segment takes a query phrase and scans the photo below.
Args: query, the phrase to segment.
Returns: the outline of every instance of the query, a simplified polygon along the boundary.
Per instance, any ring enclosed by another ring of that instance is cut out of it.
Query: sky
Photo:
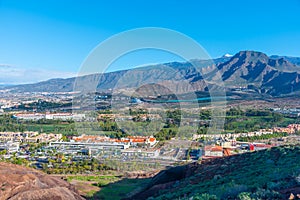
[[[218,0],[187,0],[183,1],[171,0],[129,0],[125,1],[107,0],[98,1],[86,0],[42,0],[0,0],[0,84],[12,84],[36,82],[56,77],[70,77],[76,75],[85,59],[94,48],[105,40],[118,33],[135,28],[150,27],[160,27],[175,30],[188,36],[200,44],[212,58],[223,56],[225,53],[234,54],[242,50],[252,50],[261,51],[269,55],[300,56],[300,0],[279,1],[261,0],[242,1],[234,0],[230,1]],[[160,63],[181,60],[179,56],[166,52],[151,50],[147,50],[140,52],[134,52],[120,58],[109,67],[108,71],[125,69],[152,63]]]

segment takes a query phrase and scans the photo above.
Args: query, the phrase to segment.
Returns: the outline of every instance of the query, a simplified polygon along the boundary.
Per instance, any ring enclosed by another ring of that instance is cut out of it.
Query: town
[[[77,97],[77,92],[50,93],[40,93],[12,94],[8,91],[2,91],[3,97],[0,103],[0,161],[29,167],[70,182],[80,189],[86,187],[99,191],[108,185],[120,180],[136,181],[136,186],[147,177],[152,177],[156,174],[172,168],[197,165],[204,165],[211,162],[219,162],[225,159],[233,159],[240,156],[247,156],[290,145],[300,145],[300,129],[298,100],[289,100],[288,105],[282,106],[284,100],[253,102],[230,100],[224,111],[224,123],[222,129],[217,132],[210,130],[210,125],[213,119],[213,106],[208,102],[200,102],[198,109],[180,107],[178,101],[165,101],[168,97],[158,97],[152,96],[145,99],[121,95],[111,96],[107,93],[87,94],[93,101],[86,104],[78,104],[82,99]],[[110,103],[112,101],[128,102],[120,109],[113,108]],[[188,105],[188,101],[181,104]],[[88,195],[86,191],[83,195]]]
[[[158,140],[153,136],[138,136],[130,135],[118,138],[114,138],[99,134],[89,135],[83,134],[78,136],[66,137],[62,134],[48,133],[41,133],[32,131],[14,132],[0,132],[0,146],[1,158],[5,160],[16,159],[26,160],[28,165],[43,170],[48,170],[54,167],[53,161],[62,156],[72,162],[76,162],[84,160],[95,159],[103,163],[107,161],[126,162],[141,162],[149,164],[149,169],[165,167],[174,165],[175,163],[196,161],[260,150],[277,146],[282,145],[290,141],[294,142],[300,140],[298,136],[300,129],[300,124],[290,124],[286,127],[275,127],[271,129],[261,129],[257,131],[242,133],[212,134],[195,134],[188,140],[175,137],[163,142]],[[27,116],[26,120],[39,120],[48,115],[36,114],[14,114],[13,118],[17,117],[23,119]],[[61,116],[73,116],[70,114],[56,114],[59,120],[67,120],[71,119]],[[57,167],[60,168],[65,163],[61,162]],[[39,116],[38,118],[32,116]]]

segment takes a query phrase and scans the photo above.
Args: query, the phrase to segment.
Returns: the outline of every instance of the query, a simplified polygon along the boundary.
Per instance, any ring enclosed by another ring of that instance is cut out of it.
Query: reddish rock
[[[0,162],[0,200],[4,200],[8,199],[13,200],[21,200],[25,199],[36,200],[45,200],[49,199],[66,200],[85,200],[76,191],[74,186],[63,180],[56,177],[52,177],[42,172],[29,168],[12,164]]]

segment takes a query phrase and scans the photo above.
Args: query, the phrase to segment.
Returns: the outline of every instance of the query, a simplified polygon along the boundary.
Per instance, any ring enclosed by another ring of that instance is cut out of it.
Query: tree
[[[7,154],[7,150],[6,149],[1,151],[0,150],[0,155],[6,155]]]

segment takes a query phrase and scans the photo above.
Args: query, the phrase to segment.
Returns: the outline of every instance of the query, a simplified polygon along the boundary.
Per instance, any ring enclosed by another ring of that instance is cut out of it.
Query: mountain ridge
[[[83,87],[82,89],[91,88],[95,85],[99,91],[106,91],[135,88],[149,84],[160,84],[174,91],[178,94],[199,91],[207,91],[209,86],[219,86],[220,81],[216,75],[219,72],[228,91],[241,87],[248,88],[255,88],[258,93],[265,93],[274,96],[278,96],[292,93],[296,91],[300,90],[299,80],[300,76],[300,67],[286,60],[284,56],[279,57],[273,56],[268,57],[265,53],[254,51],[241,51],[233,56],[223,57],[210,60],[192,60],[188,62],[173,62],[148,66],[126,70],[123,70],[101,74],[93,74],[63,79],[52,79],[38,83],[21,85],[6,87],[4,88],[17,92],[71,92],[74,88],[74,83],[81,83]]]

